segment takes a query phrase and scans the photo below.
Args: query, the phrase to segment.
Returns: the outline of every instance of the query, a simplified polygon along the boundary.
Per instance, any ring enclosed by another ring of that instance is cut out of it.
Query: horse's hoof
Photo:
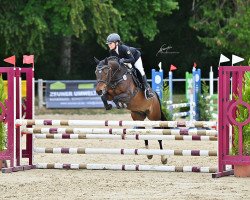
[[[107,110],[111,110],[112,109],[112,105],[110,104],[109,104],[104,108]]]
[[[152,159],[153,157],[153,155],[147,155],[148,160],[149,159]]]
[[[168,161],[167,157],[163,156],[162,155],[161,160],[162,164],[167,164],[167,160]]]

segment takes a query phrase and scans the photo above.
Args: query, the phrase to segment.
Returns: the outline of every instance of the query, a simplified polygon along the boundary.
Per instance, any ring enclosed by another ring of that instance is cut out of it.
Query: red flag
[[[171,64],[170,69],[170,71],[176,70],[178,68],[176,67],[175,66]]]
[[[194,62],[193,66],[195,69],[197,65],[196,62]]]
[[[23,58],[23,64],[33,64],[34,62],[34,55],[24,55]]]
[[[3,60],[6,62],[14,65],[15,67],[16,60],[15,55],[10,57],[9,57]]]

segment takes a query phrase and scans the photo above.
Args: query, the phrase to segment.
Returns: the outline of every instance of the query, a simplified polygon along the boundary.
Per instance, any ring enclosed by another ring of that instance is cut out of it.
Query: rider
[[[116,33],[111,33],[107,38],[106,44],[108,44],[110,50],[110,54],[111,56],[115,56],[119,58],[119,63],[122,64],[126,64],[127,66],[131,66],[131,65],[138,69],[142,77],[142,80],[145,91],[145,95],[146,99],[149,99],[153,97],[154,95],[151,91],[149,86],[147,82],[146,74],[145,74],[142,62],[140,50],[139,52],[136,48],[127,46],[123,44],[121,44],[121,40],[120,36]]]

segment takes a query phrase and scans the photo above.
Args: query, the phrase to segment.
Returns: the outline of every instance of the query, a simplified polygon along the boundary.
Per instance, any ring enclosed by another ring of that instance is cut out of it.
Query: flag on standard
[[[222,63],[230,61],[231,60],[222,54],[220,55],[219,66],[221,62]]]
[[[244,58],[238,57],[240,56],[232,55],[232,65],[234,65],[234,64],[239,62],[244,61]]]

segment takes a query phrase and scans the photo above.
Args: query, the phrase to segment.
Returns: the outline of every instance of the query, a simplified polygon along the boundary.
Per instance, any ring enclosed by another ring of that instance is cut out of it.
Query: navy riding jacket
[[[119,58],[124,58],[124,63],[131,63],[133,66],[135,62],[141,57],[141,53],[136,48],[127,46],[123,44],[119,44],[118,47],[118,55],[117,52],[114,50],[116,49],[110,50],[110,56],[115,56]]]

